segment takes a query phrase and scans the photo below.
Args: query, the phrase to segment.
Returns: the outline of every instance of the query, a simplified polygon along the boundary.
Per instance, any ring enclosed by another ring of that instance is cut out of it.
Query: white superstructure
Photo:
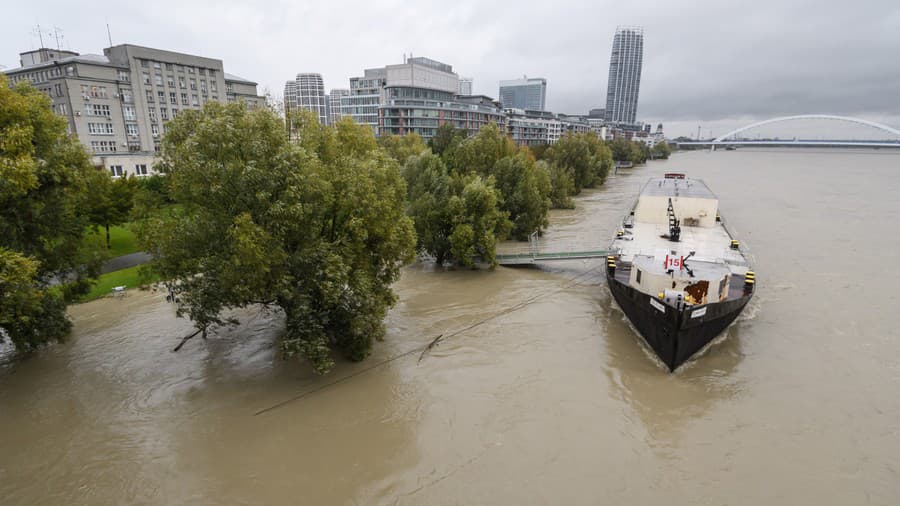
[[[684,300],[692,304],[703,304],[721,301],[727,299],[732,275],[745,275],[749,267],[749,262],[718,216],[718,200],[702,180],[675,177],[653,178],[643,188],[631,216],[612,244],[623,262],[631,263],[630,286],[644,293],[656,296],[663,294],[666,301]],[[671,240],[674,231],[679,237],[678,241]]]

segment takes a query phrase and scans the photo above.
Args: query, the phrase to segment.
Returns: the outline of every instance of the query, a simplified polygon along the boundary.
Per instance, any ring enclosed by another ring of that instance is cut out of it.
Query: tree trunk
[[[111,250],[110,230],[110,226],[108,223],[105,225],[106,235],[106,240],[107,250]]]

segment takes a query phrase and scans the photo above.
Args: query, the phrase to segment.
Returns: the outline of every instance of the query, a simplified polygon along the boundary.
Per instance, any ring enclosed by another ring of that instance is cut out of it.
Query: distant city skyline
[[[259,91],[281,96],[285,80],[302,68],[322,73],[326,89],[343,87],[363,69],[400,61],[404,53],[420,54],[451,63],[460,75],[474,78],[473,93],[496,96],[498,81],[522,74],[545,76],[553,88],[545,106],[551,111],[583,114],[594,108],[605,108],[609,57],[616,25],[643,25],[647,36],[637,119],[666,125],[667,135],[696,134],[697,125],[720,132],[759,119],[789,114],[828,113],[863,117],[899,127],[900,101],[896,100],[896,83],[900,81],[900,67],[890,64],[900,50],[900,6],[894,2],[871,0],[865,4],[761,1],[754,3],[747,16],[735,16],[731,6],[715,2],[680,4],[668,2],[621,3],[560,1],[551,9],[540,9],[524,0],[516,4],[517,22],[506,22],[509,6],[460,0],[449,13],[437,0],[424,0],[398,9],[386,2],[323,4],[244,3],[228,0],[210,5],[163,0],[150,4],[126,4],[99,17],[75,3],[49,0],[38,6],[25,5],[7,11],[0,39],[0,66],[18,67],[18,54],[39,46],[34,26],[61,28],[60,46],[85,54],[110,46],[105,23],[109,21],[112,44],[129,43],[212,57],[227,61],[231,72],[259,81]],[[44,45],[56,48],[56,38],[45,32]],[[292,47],[316,48],[300,52],[284,50]],[[178,11],[177,19],[165,14]]]

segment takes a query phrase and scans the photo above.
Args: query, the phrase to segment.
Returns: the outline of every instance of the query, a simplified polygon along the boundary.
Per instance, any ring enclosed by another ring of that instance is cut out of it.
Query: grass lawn
[[[110,243],[111,247],[110,252],[112,258],[136,252],[138,251],[135,235],[127,226],[114,226],[110,228]],[[96,232],[92,230],[88,231],[89,236],[103,245],[105,245],[105,228],[99,227]]]
[[[141,266],[137,266],[112,272],[100,276],[98,280],[89,293],[84,296],[80,301],[85,302],[93,300],[111,294],[112,287],[121,286],[125,286],[129,289],[137,288],[143,284],[147,284],[158,281],[158,277],[154,276],[146,283],[141,283],[140,276],[138,271]]]

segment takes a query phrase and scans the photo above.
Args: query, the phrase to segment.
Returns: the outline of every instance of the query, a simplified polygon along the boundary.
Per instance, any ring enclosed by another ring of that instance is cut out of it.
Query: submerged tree
[[[25,83],[9,89],[4,76],[0,75],[0,340],[8,337],[19,350],[29,350],[43,343],[65,337],[71,326],[65,314],[65,305],[89,288],[91,278],[96,276],[104,256],[84,235],[90,221],[84,211],[92,196],[90,159],[81,144],[66,133],[66,121],[51,110],[49,98]]]
[[[373,341],[383,336],[383,318],[396,299],[390,286],[398,279],[401,265],[413,257],[415,240],[412,223],[403,211],[406,188],[395,161],[379,149],[369,129],[347,120],[332,128],[295,118],[292,125],[299,142],[288,141],[282,121],[269,110],[246,111],[242,105],[209,103],[202,111],[185,111],[169,124],[169,131],[163,143],[162,170],[168,175],[170,196],[179,205],[176,212],[159,213],[148,219],[139,232],[139,240],[154,256],[152,267],[171,283],[179,298],[177,312],[192,319],[198,331],[204,334],[213,326],[235,323],[223,315],[224,310],[258,303],[277,307],[284,311],[287,322],[281,344],[283,357],[306,357],[318,372],[327,372],[333,364],[330,351],[334,348],[351,360],[360,360],[369,354]]]
[[[565,186],[573,188],[575,196],[584,188],[591,188],[604,183],[607,176],[613,165],[613,155],[609,148],[594,133],[583,133],[577,134],[567,133],[547,151],[546,158],[551,164],[565,172],[571,180],[571,185],[560,174],[555,179]],[[564,202],[568,195],[559,198]]]

